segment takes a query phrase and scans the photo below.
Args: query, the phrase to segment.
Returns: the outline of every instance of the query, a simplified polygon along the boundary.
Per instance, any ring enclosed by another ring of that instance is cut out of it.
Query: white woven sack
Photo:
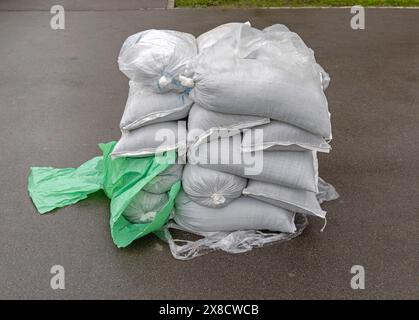
[[[229,137],[239,133],[244,129],[262,125],[270,122],[270,118],[263,118],[255,116],[236,115],[214,112],[201,107],[197,104],[194,104],[189,112],[188,123],[188,143],[192,148],[198,146],[199,144],[223,137]]]
[[[248,196],[271,204],[289,210],[289,211],[302,213],[324,218],[326,214],[326,211],[322,210],[316,197],[316,193],[308,191],[289,188],[279,185],[253,180],[249,180],[247,187],[243,190],[243,194]]]
[[[149,223],[153,221],[156,215],[167,203],[169,199],[167,193],[157,194],[150,193],[145,191],[141,190],[132,200],[122,214],[127,220],[134,224]]]
[[[152,193],[159,194],[168,192],[175,183],[181,180],[184,164],[173,164],[156,176],[149,182],[144,186],[142,190]]]
[[[309,150],[314,151],[329,153],[331,146],[320,136],[286,123],[274,120],[270,123],[243,131],[242,149],[244,152],[261,151],[259,150],[272,151],[286,150],[291,151],[305,151]]]
[[[247,184],[247,179],[227,173],[204,168],[197,165],[187,164],[184,169],[182,180],[182,185],[183,189],[190,199],[201,205],[214,208],[223,207],[229,204],[232,200],[241,196],[243,190]]]
[[[285,151],[276,151],[266,152],[262,151],[252,152],[242,152],[240,136],[236,136],[215,140],[200,145],[196,148],[188,148],[188,162],[210,169],[220,171],[247,178],[286,186],[297,189],[301,189],[314,192],[318,191],[318,164],[316,152],[308,151],[303,152]]]
[[[273,26],[262,31],[256,29],[246,24],[241,24],[239,28],[224,28],[225,34],[216,37],[217,41],[205,41],[211,45],[205,44],[196,58],[191,65],[192,78],[194,85],[190,95],[195,102],[210,110],[218,112],[266,117],[292,124],[331,140],[331,127],[327,101],[323,91],[324,85],[323,81],[322,68],[317,65],[312,50],[308,48],[297,34],[291,32],[283,26]]]
[[[120,139],[117,143],[112,153],[112,157],[139,157],[152,156],[158,153],[177,150],[180,156],[184,155],[186,151],[186,136],[187,138],[186,123],[183,121],[173,121],[167,122],[153,124],[130,131],[123,131]]]
[[[129,93],[125,108],[120,124],[121,130],[132,130],[151,124],[156,123],[183,119],[187,116],[193,101],[184,93],[169,92],[162,94],[155,93],[145,88],[139,82],[129,81]]]
[[[182,227],[193,232],[214,232],[244,230],[266,230],[290,233],[296,232],[296,227],[294,223],[295,214],[286,210],[255,199],[247,197],[241,197],[232,201],[228,206],[221,208],[211,208],[200,205],[192,201],[182,190],[176,198],[174,220]]]

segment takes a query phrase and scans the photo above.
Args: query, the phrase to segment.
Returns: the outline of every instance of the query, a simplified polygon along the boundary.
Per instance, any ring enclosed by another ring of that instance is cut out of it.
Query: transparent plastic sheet
[[[326,201],[330,201],[338,199],[340,197],[335,188],[330,184],[326,182],[326,181],[319,177],[318,180],[318,188],[317,199],[320,204]]]
[[[297,214],[295,218],[295,223],[298,230],[294,233],[290,234],[286,233],[266,232],[255,230],[251,230],[228,232],[208,232],[202,233],[192,232],[184,229],[172,221],[168,223],[164,230],[160,233],[156,233],[160,238],[168,243],[173,257],[180,260],[189,260],[217,250],[222,250],[229,253],[241,253],[276,243],[288,241],[300,235],[308,224],[308,221],[305,215]],[[169,229],[175,229],[193,233],[204,238],[195,241],[184,240],[178,239],[173,239]]]

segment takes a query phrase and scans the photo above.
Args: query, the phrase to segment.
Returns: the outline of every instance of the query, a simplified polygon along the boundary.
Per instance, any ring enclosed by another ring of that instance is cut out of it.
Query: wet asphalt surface
[[[166,299],[267,299],[282,298],[333,299],[419,298],[418,280],[419,186],[419,10],[367,9],[365,31],[351,30],[349,9],[247,10],[165,10],[159,9],[135,10],[141,1],[124,1],[118,6],[110,2],[91,1],[87,8],[77,1],[68,4],[65,30],[51,30],[50,24],[49,2],[34,1],[27,8],[22,2],[0,1],[0,180],[2,184],[0,194],[0,298],[81,299],[89,298]],[[117,249],[112,242],[109,230],[109,202],[103,193],[99,192],[77,204],[40,217],[27,194],[27,178],[30,166],[74,167],[98,154],[97,143],[120,138],[118,126],[128,92],[128,81],[118,69],[116,59],[122,43],[128,35],[149,28],[175,29],[197,35],[222,23],[249,20],[258,28],[281,22],[298,33],[315,52],[318,60],[331,75],[332,82],[327,92],[332,118],[334,139],[332,154],[320,156],[320,175],[335,186],[342,198],[324,205],[328,213],[328,226],[321,234],[322,222],[312,219],[303,235],[291,241],[237,255],[216,252],[187,262],[175,260],[165,244],[152,235],[139,240],[127,249]],[[50,267],[58,264],[64,266],[66,273],[66,290],[50,289]],[[350,286],[352,265],[363,265],[366,271],[366,290],[353,290]],[[142,1],[146,8],[166,7],[165,1]]]

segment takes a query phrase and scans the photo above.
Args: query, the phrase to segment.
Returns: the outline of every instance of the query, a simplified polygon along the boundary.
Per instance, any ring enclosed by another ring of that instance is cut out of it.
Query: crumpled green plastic
[[[180,189],[180,181],[175,184],[168,193],[169,199],[165,206],[158,212],[152,222],[141,224],[131,224],[122,214],[125,209],[133,198],[148,182],[176,161],[176,152],[167,152],[162,155],[157,155],[153,157],[137,158],[118,158],[112,159],[111,154],[116,142],[98,144],[103,154],[84,163],[79,168],[67,168],[61,169],[49,167],[31,167],[28,179],[28,191],[39,213],[43,214],[57,208],[73,204],[85,198],[90,194],[102,189],[111,200],[110,211],[110,228],[113,241],[119,247],[125,247],[135,240],[153,232],[159,234],[166,223],[173,209],[175,199]]]

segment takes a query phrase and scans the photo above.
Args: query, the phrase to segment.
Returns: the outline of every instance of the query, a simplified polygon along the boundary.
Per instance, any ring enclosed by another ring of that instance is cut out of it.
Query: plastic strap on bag
[[[249,251],[253,249],[273,244],[290,240],[300,235],[308,224],[308,221],[305,215],[297,214],[295,220],[297,231],[291,234],[286,233],[264,232],[256,230],[251,230],[228,232],[192,232],[183,228],[172,221],[167,224],[163,231],[163,234],[158,234],[160,238],[168,243],[172,254],[176,259],[183,260],[189,260],[216,250],[222,250],[229,253],[241,253]],[[169,229],[175,229],[195,234],[204,238],[194,241],[177,239],[173,239]]]

